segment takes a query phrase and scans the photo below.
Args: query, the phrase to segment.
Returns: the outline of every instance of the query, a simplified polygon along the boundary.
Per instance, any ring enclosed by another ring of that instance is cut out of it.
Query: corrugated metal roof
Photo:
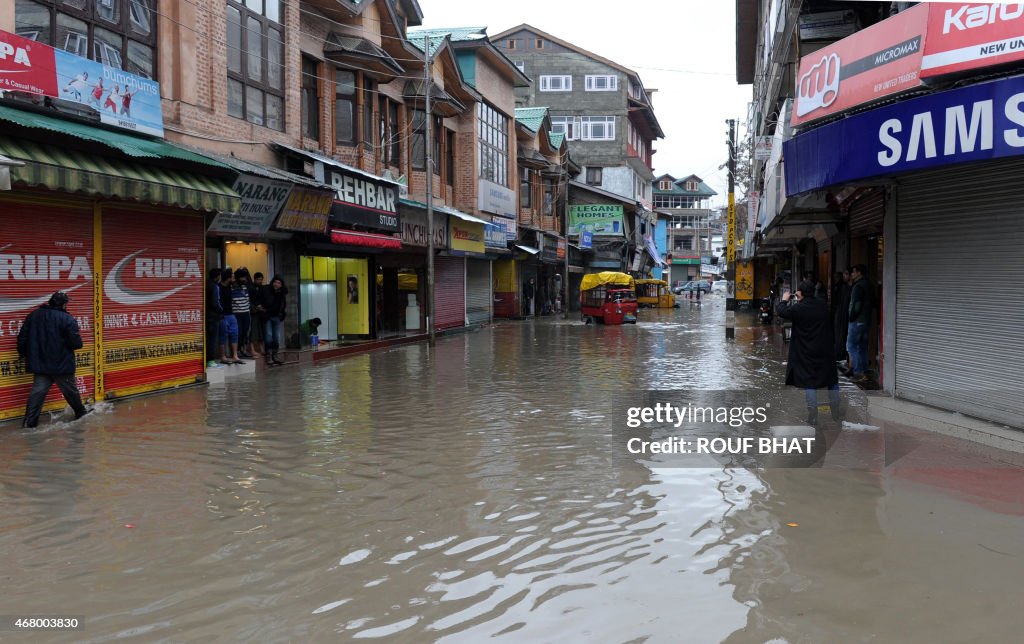
[[[548,111],[548,107],[532,107],[528,108],[515,108],[515,120],[534,132],[538,132]]]
[[[565,140],[565,136],[563,132],[550,132],[549,137],[551,144],[554,148],[559,148]]]
[[[195,153],[159,139],[148,139],[92,126],[43,114],[21,110],[6,106],[0,106],[0,120],[24,127],[52,131],[109,147],[131,157],[156,160],[170,158],[220,168],[227,168],[224,164],[205,156]]]
[[[447,35],[454,42],[477,40],[486,38],[486,27],[463,27],[461,28],[425,28],[409,29],[407,32],[407,38],[412,42],[418,39],[422,43],[424,36],[443,38]]]
[[[671,190],[666,190],[660,189],[658,180],[655,180],[653,193],[657,195],[673,195],[686,196],[709,197],[719,194],[702,181],[698,182],[698,186],[696,191],[685,190],[682,186],[688,180],[686,179],[680,179],[675,181]]]

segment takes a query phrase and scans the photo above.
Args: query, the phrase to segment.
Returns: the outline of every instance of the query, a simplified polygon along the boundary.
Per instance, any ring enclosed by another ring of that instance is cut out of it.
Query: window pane
[[[95,0],[95,6],[96,16],[100,19],[116,25],[120,22],[120,8],[121,0]]]
[[[130,0],[129,10],[130,14],[130,24],[133,32],[143,35],[149,35],[152,30],[152,0]]]
[[[283,43],[281,34],[278,30],[272,29],[268,29],[268,84],[275,89],[281,89],[283,69],[281,65],[283,56]]]
[[[336,98],[335,105],[335,141],[347,143],[352,142],[354,133],[353,126],[353,104],[350,99],[342,98]]]
[[[281,15],[280,7],[280,0],[266,0],[266,11],[265,15],[270,19],[281,24],[280,13]]]
[[[247,8],[256,13],[262,15],[263,11],[263,0],[245,0],[245,4]]]
[[[133,41],[128,41],[128,58],[126,62],[126,71],[147,78],[154,78],[153,61],[153,48]]]
[[[336,75],[335,79],[336,85],[336,94],[340,96],[354,96],[355,92],[355,75],[353,72],[342,70],[336,70]]]
[[[246,119],[255,124],[260,125],[264,125],[263,98],[263,91],[250,86],[246,86],[245,90],[246,96]]]
[[[239,118],[244,118],[243,101],[243,86],[241,82],[233,79],[228,79],[228,111],[229,115]]]
[[[31,0],[17,0],[15,11],[16,34],[22,37],[51,45],[50,32],[50,13],[48,9],[40,4]]]
[[[372,82],[364,80],[365,85],[363,93],[363,141],[369,146],[373,146],[374,142],[373,137],[374,133],[373,120],[373,103]]]
[[[247,74],[250,79],[262,81],[262,32],[260,22],[256,19],[251,17],[247,17],[246,22],[246,32],[245,36],[246,46],[246,52]]]
[[[122,69],[122,63],[121,52],[123,48],[123,38],[119,35],[105,29],[94,27],[94,54],[93,59],[105,65],[119,69]]]
[[[278,130],[283,130],[283,102],[281,98],[267,93],[266,98],[266,126]]]
[[[228,69],[237,73],[242,73],[242,56],[241,19],[239,10],[228,5],[227,12],[227,43]]]
[[[87,0],[63,0],[59,3],[73,8],[85,10],[87,4]]]
[[[82,21],[58,12],[57,19],[56,42],[54,46],[79,56],[88,57],[88,33],[86,23]]]

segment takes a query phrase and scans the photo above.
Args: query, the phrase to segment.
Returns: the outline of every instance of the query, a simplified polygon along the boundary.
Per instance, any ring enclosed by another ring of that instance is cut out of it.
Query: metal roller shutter
[[[1024,206],[1024,188],[1019,180],[1024,172],[1024,161],[1014,160],[932,172],[907,179],[899,188],[897,207],[897,270],[895,392],[898,396],[993,421],[1020,427],[1024,418],[1024,396],[1020,396],[1019,369],[1024,360],[1022,342],[1024,323]]]
[[[121,396],[193,382],[204,373],[204,336],[203,314],[205,277],[203,273],[204,224],[202,217],[104,206],[102,219],[103,241],[103,363],[106,392],[110,396]]]
[[[461,257],[436,257],[435,262],[435,302],[436,312],[434,324],[437,330],[465,326],[465,260]]]
[[[882,232],[885,207],[885,194],[883,190],[877,190],[857,200],[849,209],[849,218],[850,234],[854,236],[866,235]]]
[[[469,324],[481,324],[489,322],[491,317],[492,295],[490,268],[490,262],[485,260],[466,259],[466,313]]]
[[[84,347],[76,354],[78,388],[85,401],[95,397],[95,323],[93,274],[94,222],[91,201],[81,205],[59,202],[22,202],[7,198],[0,198],[0,289],[0,419],[22,416],[33,378],[18,355],[16,340],[23,321],[28,314],[48,301],[53,292],[63,290],[72,298],[67,310],[78,320]],[[43,410],[64,408],[65,403],[57,387],[52,387]]]

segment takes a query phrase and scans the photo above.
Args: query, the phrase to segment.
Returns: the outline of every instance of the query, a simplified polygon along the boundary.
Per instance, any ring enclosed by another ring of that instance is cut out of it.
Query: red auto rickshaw
[[[583,275],[581,286],[581,315],[588,323],[592,320],[598,323],[619,325],[625,323],[636,323],[638,306],[634,277],[624,273],[607,271],[599,273]]]

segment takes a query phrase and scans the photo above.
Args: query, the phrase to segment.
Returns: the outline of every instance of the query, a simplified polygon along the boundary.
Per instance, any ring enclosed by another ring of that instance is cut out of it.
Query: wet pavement
[[[80,631],[35,633],[34,641],[340,641],[365,638],[392,641],[808,642],[1017,640],[1022,624],[1018,587],[1024,567],[1024,470],[1018,457],[909,429],[899,430],[898,459],[857,461],[858,451],[877,455],[881,432],[844,432],[836,467],[811,469],[665,468],[643,460],[615,458],[609,420],[622,389],[755,390],[780,386],[785,352],[778,329],[743,325],[727,343],[722,299],[712,298],[699,308],[641,312],[639,325],[605,327],[558,320],[512,323],[440,339],[433,352],[423,343],[297,369],[283,369],[220,386],[124,401],[74,425],[51,424],[33,432],[7,427],[0,431],[0,544],[4,614],[73,615],[85,619]],[[3,631],[4,642],[22,636]]]

